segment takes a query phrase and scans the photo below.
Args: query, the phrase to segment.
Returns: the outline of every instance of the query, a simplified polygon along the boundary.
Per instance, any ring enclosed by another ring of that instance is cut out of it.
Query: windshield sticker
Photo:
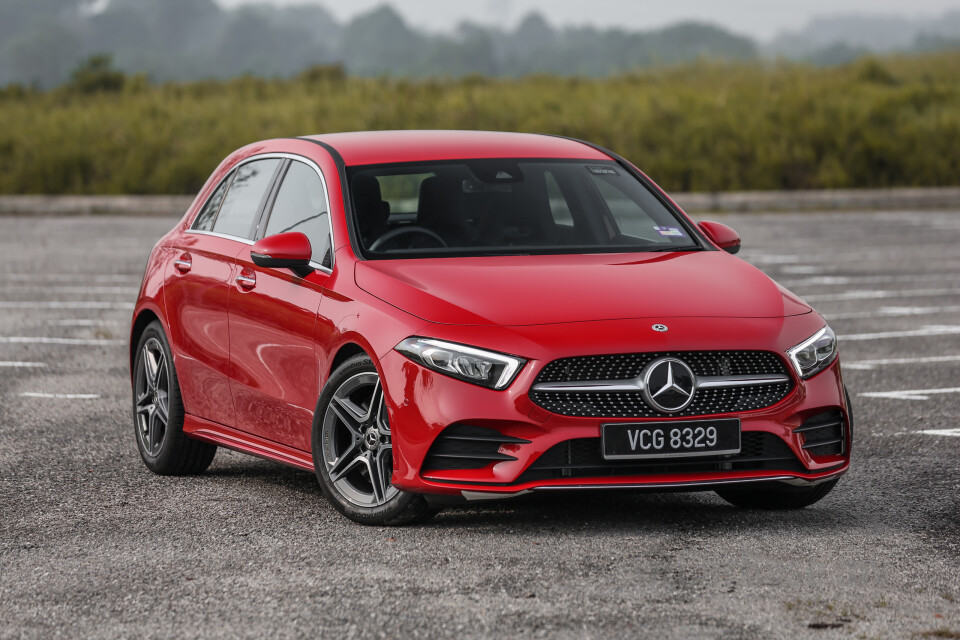
[[[606,166],[587,166],[586,169],[595,175],[612,176],[618,176],[619,174],[614,168]]]
[[[659,226],[655,226],[654,228],[661,236],[678,237],[684,237],[687,235],[679,228],[675,227]]]

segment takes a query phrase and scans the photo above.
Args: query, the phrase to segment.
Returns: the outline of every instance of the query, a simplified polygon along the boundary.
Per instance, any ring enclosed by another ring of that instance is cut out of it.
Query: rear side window
[[[213,227],[213,232],[241,238],[251,238],[255,219],[276,170],[281,163],[280,159],[265,159],[246,163],[238,168],[223,201]]]
[[[215,219],[233,175],[231,172],[219,185],[207,201],[204,207],[196,219],[192,228],[201,231],[212,231]]]
[[[301,162],[292,161],[276,197],[266,229],[265,236],[294,231],[302,232],[309,238],[313,251],[312,260],[330,269],[332,265],[329,210],[322,181],[314,169]]]

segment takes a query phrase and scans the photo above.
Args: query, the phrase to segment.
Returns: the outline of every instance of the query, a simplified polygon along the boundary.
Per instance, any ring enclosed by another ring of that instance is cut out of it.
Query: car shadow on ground
[[[859,517],[846,505],[841,493],[829,496],[819,503],[803,510],[769,511],[739,509],[727,504],[711,492],[655,492],[631,490],[575,491],[534,493],[511,499],[470,503],[446,507],[434,518],[420,527],[443,529],[468,529],[477,532],[489,531],[500,535],[514,531],[528,533],[532,531],[632,531],[660,529],[693,533],[715,529],[747,529],[753,531],[784,531],[799,527],[836,533],[860,527]],[[209,480],[230,483],[239,481],[286,490],[316,501],[318,510],[333,509],[324,499],[314,474],[281,466],[271,462],[238,455],[221,458],[218,452],[218,459],[205,475]],[[837,492],[842,491],[842,481]]]
[[[502,534],[504,528],[576,531],[603,530],[649,531],[658,529],[708,534],[716,530],[745,529],[755,532],[786,531],[801,527],[808,531],[820,529],[835,533],[861,526],[845,507],[829,499],[803,510],[746,510],[733,507],[709,492],[669,492],[657,493],[628,490],[608,490],[547,493],[530,495],[512,500],[488,503],[481,506],[453,507],[442,512],[428,525],[440,527],[465,527],[479,532],[490,528]]]

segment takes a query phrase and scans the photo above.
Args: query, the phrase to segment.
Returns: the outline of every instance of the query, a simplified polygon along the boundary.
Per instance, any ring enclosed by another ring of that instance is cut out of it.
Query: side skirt
[[[297,468],[313,472],[314,468],[312,457],[309,453],[274,442],[228,427],[187,414],[184,421],[183,430],[189,437]]]

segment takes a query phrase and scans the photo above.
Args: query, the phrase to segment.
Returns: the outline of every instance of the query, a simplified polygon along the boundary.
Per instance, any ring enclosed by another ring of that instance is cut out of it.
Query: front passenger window
[[[303,232],[309,239],[313,250],[312,257],[313,261],[327,268],[332,268],[329,212],[322,181],[315,170],[304,163],[292,161],[276,197],[266,229],[265,236],[294,231]]]
[[[239,167],[223,201],[213,227],[214,232],[230,236],[251,239],[255,218],[276,170],[281,163],[280,159],[265,159],[246,163]]]

